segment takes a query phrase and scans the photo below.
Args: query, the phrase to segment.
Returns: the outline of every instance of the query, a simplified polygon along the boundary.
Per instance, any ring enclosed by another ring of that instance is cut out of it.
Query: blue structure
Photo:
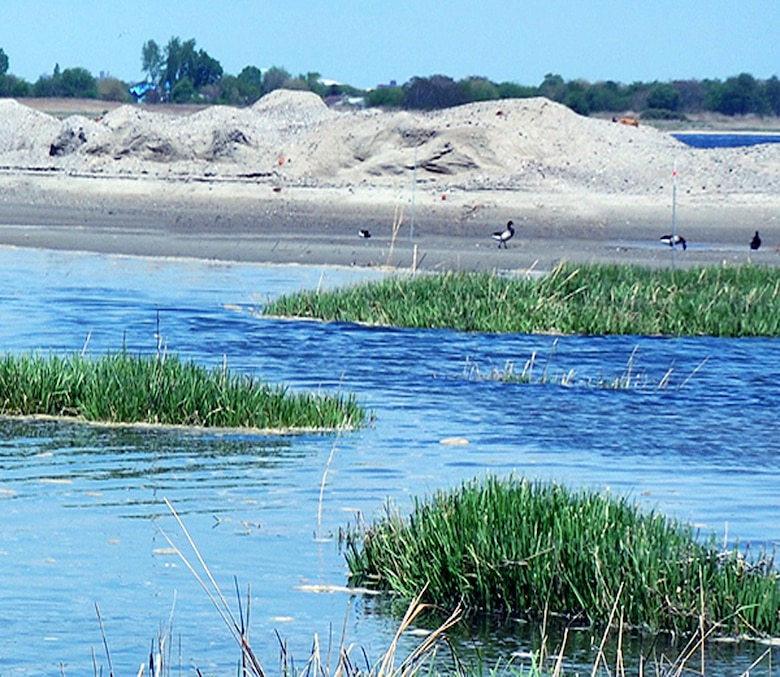
[[[136,102],[143,100],[143,99],[148,92],[156,89],[156,87],[153,83],[146,81],[135,84],[128,89],[128,92],[135,98]]]

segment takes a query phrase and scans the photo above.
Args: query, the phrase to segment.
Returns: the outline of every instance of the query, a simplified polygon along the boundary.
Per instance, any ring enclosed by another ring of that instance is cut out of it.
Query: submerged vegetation
[[[477,363],[468,358],[462,373],[462,379],[476,381],[489,381],[514,384],[551,384],[567,387],[583,387],[614,390],[663,390],[670,387],[675,369],[672,365],[665,371],[660,379],[652,379],[642,370],[637,369],[639,345],[635,347],[628,358],[625,370],[616,376],[580,377],[575,369],[552,371],[551,364],[558,342],[557,337],[553,342],[551,350],[546,359],[540,359],[535,350],[521,368],[513,360],[507,360],[502,369],[495,367],[483,372]],[[705,357],[685,379],[672,386],[677,389],[684,387],[709,359]]]
[[[124,351],[95,359],[79,354],[66,356],[18,355],[7,354],[0,359],[0,416],[41,415],[72,417],[94,422],[166,424],[220,427],[332,429],[361,426],[368,416],[351,394],[294,392],[283,386],[272,386],[249,376],[231,373],[226,366],[209,370],[192,362],[186,362],[173,355],[135,356]]]
[[[596,493],[570,491],[561,485],[488,477],[482,482],[472,481],[451,492],[437,492],[431,500],[415,499],[411,516],[406,521],[393,509],[373,525],[352,529],[348,535],[346,556],[352,583],[393,591],[408,600],[424,591],[423,600],[452,610],[461,601],[470,613],[497,613],[541,619],[549,613],[571,619],[581,617],[596,625],[609,626],[615,607],[620,608],[626,625],[655,632],[668,631],[688,636],[705,628],[708,634],[777,636],[780,631],[780,574],[773,566],[773,556],[760,552],[757,561],[748,561],[736,546],[732,551],[717,547],[714,535],[701,543],[690,525],[683,525],[653,511],[644,513],[624,499]]]
[[[739,337],[780,335],[780,269],[754,266],[716,267],[686,270],[651,270],[635,266],[599,264],[586,265],[560,264],[549,274],[536,279],[511,278],[494,273],[450,272],[438,275],[407,277],[396,276],[327,292],[305,291],[279,298],[266,306],[264,314],[415,328],[437,328],[498,333],[618,334]]]

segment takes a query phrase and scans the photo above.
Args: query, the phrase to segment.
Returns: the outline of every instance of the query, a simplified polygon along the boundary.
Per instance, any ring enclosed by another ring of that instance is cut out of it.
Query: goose
[[[367,229],[359,229],[358,233],[359,237],[366,239],[370,238],[371,234],[369,230]]]
[[[758,231],[756,231],[750,243],[750,250],[758,250],[760,247],[762,242]]]
[[[671,247],[673,247],[678,244],[682,246],[683,250],[687,250],[687,244],[686,239],[679,235],[675,235],[667,234],[668,235],[663,235],[660,239],[662,243],[667,244]]]
[[[507,241],[514,236],[515,232],[513,221],[509,220],[504,230],[494,232],[491,237],[498,242],[498,248],[501,248],[502,244],[507,249]]]

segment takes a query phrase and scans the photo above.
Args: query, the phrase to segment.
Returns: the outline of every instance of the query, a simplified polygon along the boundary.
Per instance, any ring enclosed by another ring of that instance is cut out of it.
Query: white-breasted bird
[[[497,231],[492,234],[492,238],[498,241],[498,248],[501,248],[502,244],[507,249],[507,241],[513,237],[515,233],[514,225],[512,219],[507,222],[505,229],[501,231]]]
[[[660,239],[662,243],[667,244],[671,247],[673,247],[678,244],[682,246],[683,250],[687,250],[687,244],[686,240],[682,236],[675,234],[676,235],[666,234],[668,235],[663,235]]]

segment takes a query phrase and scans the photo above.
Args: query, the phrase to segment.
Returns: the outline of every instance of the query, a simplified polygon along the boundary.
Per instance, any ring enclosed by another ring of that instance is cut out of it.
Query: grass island
[[[283,385],[271,385],[250,376],[230,372],[226,365],[211,370],[175,355],[141,356],[122,351],[96,358],[75,354],[65,356],[32,354],[15,355],[7,354],[0,359],[0,416],[49,416],[103,423],[133,423],[272,430],[306,429],[311,430],[330,430],[359,427],[367,422],[368,414],[351,394],[296,392]]]
[[[766,266],[723,266],[681,270],[647,268],[623,264],[598,264],[576,265],[563,262],[548,274],[533,278],[510,276],[492,272],[451,272],[411,276],[398,275],[327,292],[305,291],[281,297],[268,304],[264,314],[410,328],[435,328],[494,333],[540,333],[593,335],[616,334],[741,337],[780,336],[780,269]]]

